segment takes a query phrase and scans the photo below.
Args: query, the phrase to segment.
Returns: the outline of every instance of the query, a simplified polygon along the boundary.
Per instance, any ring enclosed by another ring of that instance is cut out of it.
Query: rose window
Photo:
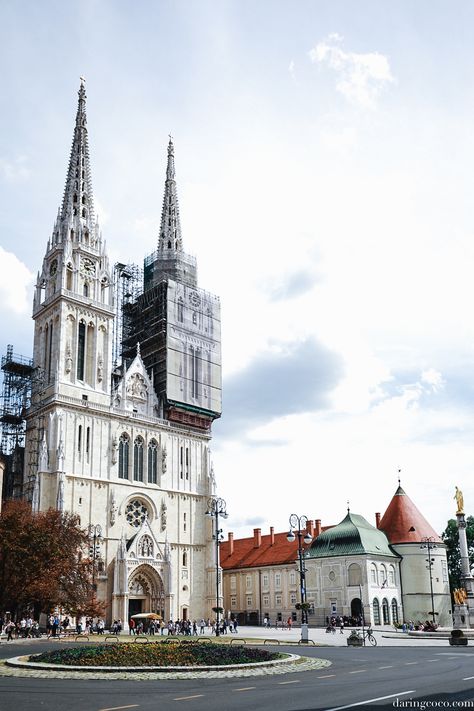
[[[143,522],[148,515],[149,517],[149,511],[145,504],[139,499],[132,500],[127,506],[125,511],[126,515],[126,518],[129,524],[135,527],[139,527]]]

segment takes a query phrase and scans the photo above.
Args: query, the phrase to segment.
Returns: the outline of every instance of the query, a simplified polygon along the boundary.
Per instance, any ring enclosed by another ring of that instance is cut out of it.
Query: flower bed
[[[184,645],[170,645],[159,643],[140,645],[127,643],[108,646],[78,647],[51,651],[30,657],[30,662],[76,666],[138,667],[187,666],[191,667],[210,666],[223,666],[237,664],[248,664],[273,661],[283,658],[281,654],[255,648],[246,648],[242,646],[236,646],[213,644],[205,644],[197,642]]]

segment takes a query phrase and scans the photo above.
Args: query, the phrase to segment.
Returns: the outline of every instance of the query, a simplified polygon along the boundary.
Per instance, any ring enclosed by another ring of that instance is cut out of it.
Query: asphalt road
[[[49,711],[164,711],[171,710],[202,711],[212,709],[227,711],[255,710],[262,711],[334,711],[345,708],[368,709],[382,709],[411,708],[407,704],[410,700],[442,702],[445,709],[455,701],[474,701],[474,649],[452,647],[440,647],[314,648],[304,649],[303,654],[331,660],[332,665],[325,670],[270,676],[227,679],[138,681],[134,680],[56,680],[0,677],[0,711],[35,711],[40,708]],[[19,643],[0,644],[0,658],[52,649],[52,642]]]

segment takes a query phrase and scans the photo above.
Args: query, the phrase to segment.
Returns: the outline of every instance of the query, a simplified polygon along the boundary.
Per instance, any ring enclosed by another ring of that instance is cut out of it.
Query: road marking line
[[[178,697],[172,700],[177,700],[175,701],[182,700],[188,700],[198,698],[204,696],[203,694],[198,694],[200,695],[195,695],[183,697]]]
[[[388,665],[386,666],[381,666],[377,668],[379,669],[386,669],[393,668],[393,665]]]
[[[415,661],[416,662],[410,662],[404,664],[406,665],[415,665],[419,663]]]
[[[366,704],[401,696],[409,694],[415,693],[416,690],[408,690],[410,691],[401,692],[381,697],[379,697],[351,704],[332,708],[325,710],[328,711],[342,711],[345,709],[351,708],[359,706],[362,706]]]
[[[243,691],[252,690],[256,688],[257,687],[245,687],[241,688],[237,688],[233,690],[235,691]]]
[[[281,685],[286,685],[291,684],[300,683],[300,680],[292,680],[294,681],[290,681],[280,682],[277,684]]]
[[[463,678],[463,680],[470,680],[474,679],[474,676],[470,676],[472,677]]]
[[[348,672],[351,674],[362,673],[367,672],[366,668],[361,670],[357,670]]]
[[[117,707],[110,707],[98,710],[101,711],[118,711],[122,709],[127,709],[136,707],[140,706],[137,704],[132,704],[134,705],[129,705]]]
[[[326,675],[319,676],[316,678],[324,678],[322,679],[327,678],[337,676],[334,674],[330,674]]]
[[[438,662],[441,660],[433,659],[429,659],[425,661],[432,662]]]

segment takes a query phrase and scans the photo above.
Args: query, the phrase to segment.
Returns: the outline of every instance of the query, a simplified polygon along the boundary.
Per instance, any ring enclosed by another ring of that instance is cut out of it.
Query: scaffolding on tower
[[[128,315],[131,306],[136,303],[137,299],[143,292],[143,269],[136,264],[131,263],[127,264],[119,263],[114,264],[114,281],[115,301],[117,313],[114,322],[113,347],[113,364],[114,368],[118,367],[122,361],[122,346],[123,340],[129,338],[131,325]]]

